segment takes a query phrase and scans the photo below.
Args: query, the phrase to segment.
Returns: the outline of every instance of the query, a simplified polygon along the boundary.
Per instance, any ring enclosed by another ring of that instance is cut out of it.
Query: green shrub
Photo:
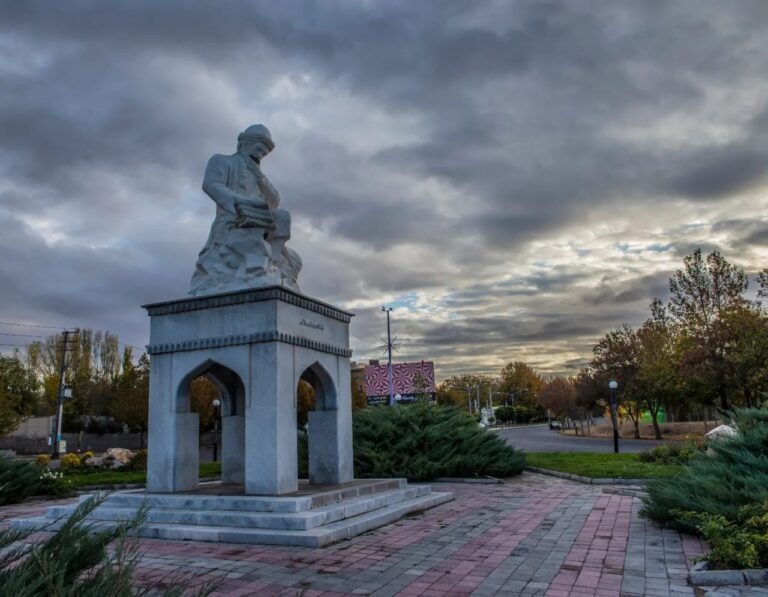
[[[712,569],[751,569],[761,567],[768,567],[768,501],[763,503],[743,507],[739,510],[736,521],[730,521],[720,515],[704,514],[692,512],[679,512],[680,517],[696,527],[710,544],[711,552],[702,558],[708,561]]]
[[[132,520],[118,525],[112,530],[93,532],[85,522],[86,517],[100,504],[100,500],[90,499],[78,506],[59,531],[41,542],[29,544],[25,541],[32,532],[7,530],[0,532],[0,594],[18,597],[35,597],[41,595],[55,595],[61,597],[125,597],[148,594],[149,590],[137,590],[134,586],[134,577],[139,556],[140,543],[134,532],[146,519],[146,510],[142,509]],[[174,589],[160,594],[180,596],[186,587],[181,579],[173,580]],[[198,591],[196,595],[207,595],[216,588],[208,585]]]
[[[495,414],[496,417],[500,423],[514,422],[520,424],[529,423],[534,417],[536,413],[530,408],[523,406],[502,406],[496,409]]]
[[[81,467],[81,461],[80,457],[76,454],[72,453],[68,453],[60,456],[60,466],[63,471],[75,470]]]
[[[735,412],[734,420],[739,432],[737,436],[711,442],[706,453],[700,452],[693,456],[685,467],[684,473],[678,477],[654,480],[647,485],[648,495],[642,513],[647,517],[682,530],[697,531],[697,527],[690,518],[682,516],[681,512],[691,512],[721,516],[726,520],[733,522],[737,520],[740,508],[768,500],[768,409],[742,409]]]
[[[502,406],[495,410],[495,417],[500,423],[504,423],[513,421],[515,415],[515,411],[513,407],[509,406]]]
[[[131,459],[127,465],[127,470],[136,471],[146,471],[147,469],[148,453],[146,449],[141,449],[136,452]]]
[[[669,465],[682,465],[688,463],[690,460],[698,451],[696,447],[692,445],[686,445],[682,446],[662,444],[651,449],[642,451],[639,455],[641,462]]]
[[[18,503],[29,497],[36,496],[50,496],[61,497],[73,494],[71,484],[62,478],[62,474],[42,468],[35,462],[8,459],[0,457],[0,506],[10,504]]]
[[[440,477],[467,477],[482,476],[505,477],[520,473],[525,465],[525,458],[522,452],[515,450],[495,434],[479,428],[473,418],[457,408],[436,406],[420,403],[415,405],[364,409],[353,414],[355,475],[360,478],[403,477],[416,481],[428,480]]]

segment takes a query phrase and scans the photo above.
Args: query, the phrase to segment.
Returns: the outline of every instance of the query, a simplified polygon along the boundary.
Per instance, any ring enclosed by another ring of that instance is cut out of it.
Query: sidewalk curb
[[[535,423],[537,424],[514,425],[507,426],[501,425],[495,425],[484,428],[489,431],[495,431],[495,432],[512,429],[520,429],[535,428],[546,427],[549,425],[546,423]]]
[[[428,482],[431,483],[459,483],[482,484],[503,484],[504,480],[491,477],[477,478],[461,478],[441,477]]]
[[[743,570],[695,570],[690,572],[688,578],[690,584],[700,586],[727,585],[763,585],[768,584],[768,569],[747,569]]]
[[[635,479],[613,478],[593,478],[536,467],[530,466],[526,466],[525,470],[532,472],[561,478],[585,484],[598,485],[622,485],[643,486],[647,483],[648,479]]]

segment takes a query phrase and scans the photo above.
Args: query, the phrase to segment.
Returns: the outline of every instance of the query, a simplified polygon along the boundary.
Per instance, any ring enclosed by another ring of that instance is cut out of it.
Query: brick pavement
[[[526,472],[502,485],[439,484],[457,495],[455,501],[341,543],[322,549],[144,540],[137,578],[143,586],[163,588],[182,580],[194,588],[211,581],[219,582],[217,595],[300,595],[306,597],[351,595],[406,596],[478,595],[571,596],[694,596],[694,591],[686,582],[690,558],[703,552],[700,540],[661,528],[638,517],[640,502],[636,498],[602,493],[599,487]],[[39,502],[0,510],[0,518],[34,514],[50,503]]]

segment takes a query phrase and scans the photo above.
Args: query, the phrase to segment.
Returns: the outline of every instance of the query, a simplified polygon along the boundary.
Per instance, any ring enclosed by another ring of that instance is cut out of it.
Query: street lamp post
[[[619,453],[619,436],[617,416],[617,408],[616,391],[618,384],[616,381],[612,380],[608,383],[610,390],[610,402],[611,414],[613,429],[613,441],[614,453]]]
[[[221,401],[218,399],[213,399],[214,412],[214,435],[213,458],[213,462],[218,462],[218,454],[219,432],[219,418]]]

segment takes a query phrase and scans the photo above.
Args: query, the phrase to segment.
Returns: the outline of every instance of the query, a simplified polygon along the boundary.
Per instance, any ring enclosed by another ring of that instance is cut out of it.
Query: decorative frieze
[[[147,346],[147,352],[151,355],[175,352],[190,351],[239,345],[272,342],[281,342],[347,358],[351,357],[353,350],[302,337],[275,331],[261,333],[233,335],[184,341],[176,343],[160,343]]]
[[[189,298],[143,305],[149,316],[159,316],[206,309],[225,307],[242,304],[272,300],[278,300],[348,324],[353,314],[339,309],[317,300],[302,295],[284,287],[276,286],[231,292],[194,298]]]

